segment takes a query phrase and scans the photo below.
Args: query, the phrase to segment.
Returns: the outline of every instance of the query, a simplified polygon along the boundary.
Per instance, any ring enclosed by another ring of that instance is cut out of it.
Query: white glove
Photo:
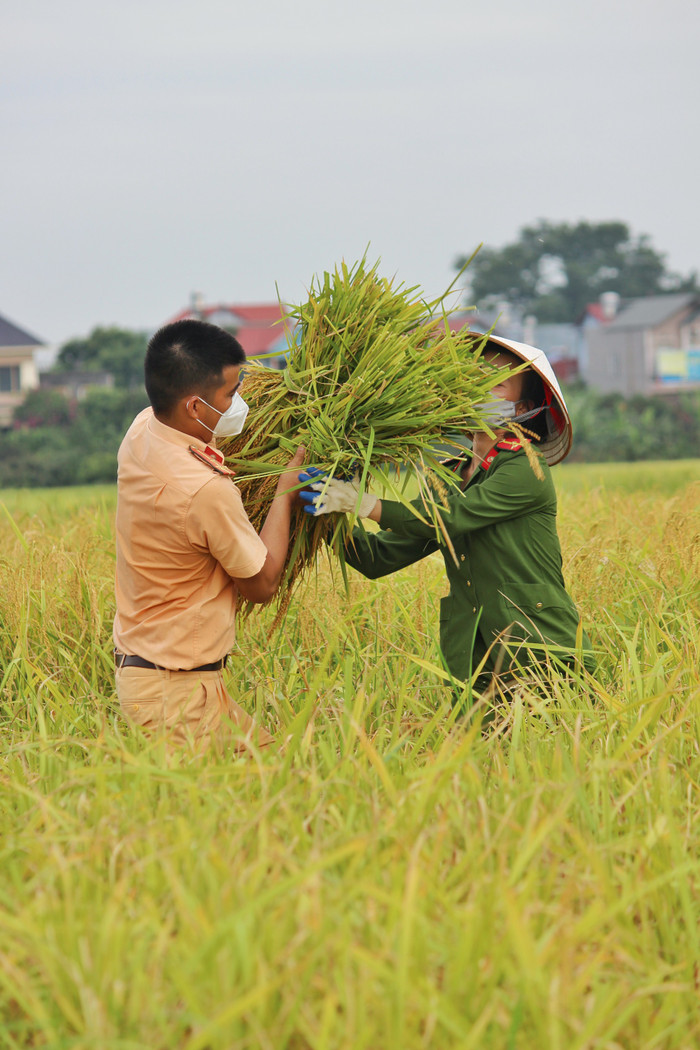
[[[359,481],[357,477],[350,482],[342,481],[310,470],[299,475],[299,481],[309,483],[307,489],[300,491],[300,497],[304,503],[304,510],[314,516],[332,513],[355,513],[360,517],[368,517],[378,502],[378,496],[368,492],[363,495],[358,504]]]

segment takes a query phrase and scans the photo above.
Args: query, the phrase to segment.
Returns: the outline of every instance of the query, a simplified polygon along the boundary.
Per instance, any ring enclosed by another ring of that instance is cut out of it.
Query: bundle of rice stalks
[[[245,507],[255,528],[260,531],[275,492],[278,475],[300,444],[307,448],[305,465],[347,478],[358,475],[360,496],[370,484],[374,492],[383,488],[389,497],[407,503],[406,484],[416,478],[427,518],[441,531],[439,503],[434,494],[455,483],[453,473],[441,463],[445,445],[476,425],[486,429],[476,408],[504,373],[487,367],[479,355],[484,339],[464,329],[452,333],[443,305],[451,288],[439,299],[427,303],[417,288],[396,287],[363,260],[351,268],[344,264],[312,282],[308,300],[289,313],[297,329],[288,336],[288,364],[283,372],[247,364],[241,392],[250,407],[244,434],[221,443],[221,450],[235,471]],[[352,523],[344,514],[315,519],[297,511],[284,581],[278,596],[283,609],[301,572],[312,563],[323,540],[327,542],[343,562],[344,543]]]

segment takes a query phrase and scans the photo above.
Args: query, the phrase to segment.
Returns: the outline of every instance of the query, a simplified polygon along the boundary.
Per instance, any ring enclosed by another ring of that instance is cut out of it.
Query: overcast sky
[[[209,302],[249,302],[302,299],[313,275],[368,252],[383,271],[436,296],[452,281],[454,258],[480,244],[503,246],[538,217],[561,221],[621,219],[637,234],[648,233],[673,270],[700,269],[698,101],[700,97],[700,4],[695,0],[589,0],[584,5],[552,0],[294,0],[20,0],[0,0],[0,200],[0,313],[53,344],[101,324],[153,329],[186,305],[195,290]]]

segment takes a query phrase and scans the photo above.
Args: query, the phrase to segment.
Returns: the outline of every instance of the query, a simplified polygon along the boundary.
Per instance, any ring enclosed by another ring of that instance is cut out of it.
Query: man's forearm
[[[259,535],[267,550],[267,555],[264,565],[255,576],[235,581],[240,594],[249,601],[256,603],[264,603],[273,597],[279,585],[286,559],[289,542],[291,519],[299,487],[298,474],[306,451],[301,445],[279,479],[276,494],[269,509],[267,517]]]
[[[264,524],[259,535],[267,549],[267,556],[261,570],[253,577],[236,579],[236,584],[242,597],[254,603],[263,603],[269,601],[278,589],[284,566],[288,547],[292,505],[291,498],[277,495],[273,501]]]
[[[260,533],[260,537],[267,548],[270,566],[276,574],[276,584],[278,583],[285,564],[289,541],[293,500],[288,493],[278,494],[274,498],[264,524]]]

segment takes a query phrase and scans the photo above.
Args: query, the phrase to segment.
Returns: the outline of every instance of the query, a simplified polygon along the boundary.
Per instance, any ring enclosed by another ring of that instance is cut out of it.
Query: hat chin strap
[[[521,423],[533,418],[546,409],[547,405],[543,405],[522,413],[514,415],[509,422]]]

